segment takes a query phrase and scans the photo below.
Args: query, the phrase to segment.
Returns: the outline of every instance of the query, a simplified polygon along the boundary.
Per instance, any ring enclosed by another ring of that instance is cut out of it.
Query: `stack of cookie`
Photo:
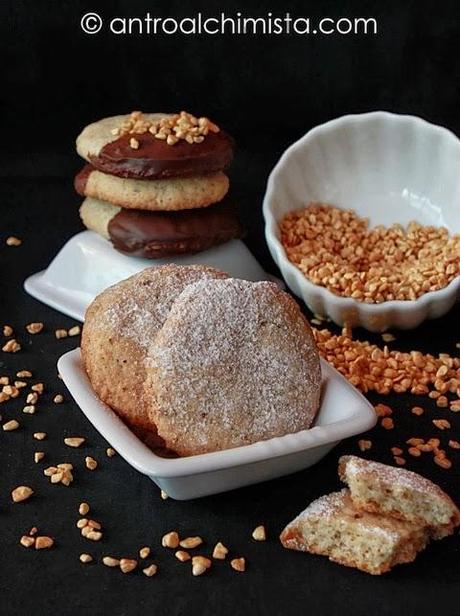
[[[85,226],[112,242],[117,250],[134,256],[155,259],[199,252],[241,236],[242,230],[233,205],[226,197],[230,182],[223,171],[233,161],[233,139],[207,118],[197,118],[188,113],[170,114],[132,112],[134,113],[106,118],[87,126],[77,138],[77,151],[88,163],[75,177],[75,188],[85,199],[80,209],[80,214]]]

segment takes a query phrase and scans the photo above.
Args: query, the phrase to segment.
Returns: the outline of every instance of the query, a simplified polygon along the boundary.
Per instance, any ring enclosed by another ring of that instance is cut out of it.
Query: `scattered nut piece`
[[[13,335],[14,331],[12,327],[8,325],[4,325],[3,328],[3,334],[5,337],[9,337]]]
[[[26,327],[27,331],[31,334],[36,334],[40,333],[43,329],[44,328],[44,324],[40,322],[33,322],[26,325]]]
[[[411,410],[412,414],[419,416],[423,414],[424,413],[424,409],[422,407],[418,406],[413,406]]]
[[[433,419],[432,422],[438,429],[442,430],[451,428],[451,425],[449,421],[445,419]]]
[[[402,466],[406,464],[406,460],[404,458],[399,456],[395,456],[394,459],[395,463],[400,466]]]
[[[395,337],[393,334],[389,333],[383,333],[381,336],[383,341],[387,343],[387,342],[391,342],[397,339]]]
[[[44,390],[44,386],[43,383],[35,383],[31,388],[31,390],[39,394],[42,394]]]
[[[212,555],[214,559],[223,560],[225,559],[228,553],[228,548],[220,542],[218,542],[215,546]]]
[[[263,525],[259,525],[253,530],[252,534],[252,538],[257,541],[265,541],[266,539],[266,530],[264,526]]]
[[[384,417],[381,421],[381,425],[384,429],[389,430],[393,429],[394,427],[394,423],[392,418],[390,417]]]
[[[403,450],[401,448],[397,447],[393,447],[392,446],[391,451],[394,457],[395,456],[400,456],[403,452]]]
[[[140,558],[145,559],[149,556],[151,551],[150,547],[146,546],[139,550],[139,554]]]
[[[372,441],[363,439],[360,439],[358,442],[358,446],[361,451],[363,452],[367,450],[371,449],[372,445]]]
[[[90,510],[88,503],[84,502],[82,502],[79,506],[79,507],[78,511],[80,515],[84,516],[88,514]]]
[[[6,385],[2,388],[2,392],[13,398],[14,398],[18,397],[20,392],[19,391],[15,386],[10,385]]]
[[[39,440],[43,440],[47,437],[47,433],[45,432],[37,432],[33,434],[34,439]]]
[[[34,493],[32,489],[28,486],[18,486],[18,487],[14,489],[11,493],[12,499],[15,503],[24,501],[28,499]]]
[[[112,448],[107,448],[106,451],[106,455],[110,458],[116,455],[116,451]]]
[[[56,404],[61,404],[64,400],[64,399],[63,395],[59,394],[58,394],[54,396],[53,401]]]
[[[35,543],[35,538],[31,536],[23,535],[20,540],[20,544],[27,548],[28,548],[32,547]]]
[[[92,529],[86,534],[86,538],[93,541],[99,541],[102,537],[102,532],[101,532],[97,530],[92,530]],[[91,528],[89,525],[87,528]]]
[[[210,559],[202,556],[194,556],[192,559],[192,575],[197,576],[201,575],[207,571],[211,566],[212,563]]]
[[[54,544],[54,540],[51,537],[47,536],[37,536],[35,540],[35,549],[39,550],[40,549],[47,549],[51,548]]]
[[[171,531],[163,536],[162,539],[162,546],[175,549],[179,546],[179,537],[177,532],[173,531]]]
[[[435,463],[442,468],[446,469],[450,469],[452,465],[452,462],[445,457],[439,455],[435,455],[434,460]]]
[[[38,530],[36,526],[35,526],[31,528],[29,532],[29,536],[33,536],[37,534]]]
[[[87,456],[86,458],[85,456],[85,464],[87,469],[91,470],[91,471],[96,469],[98,465],[97,461],[93,458],[91,456]]]
[[[82,563],[86,564],[91,562],[93,561],[93,557],[89,554],[85,553],[81,553],[83,554],[80,554],[79,559]]]
[[[182,550],[179,550],[175,552],[175,557],[181,562],[185,562],[191,559],[191,558],[190,554],[186,551]]]
[[[460,442],[456,440],[451,439],[448,443],[449,447],[453,448],[454,449],[460,449]]]
[[[36,392],[32,392],[28,394],[26,400],[27,404],[31,404],[35,405],[37,403],[38,399],[38,395]]]
[[[34,453],[34,462],[37,463],[41,461],[45,456],[45,453],[41,451],[38,451]]]
[[[449,403],[447,397],[443,395],[442,395],[438,397],[436,401],[436,406],[439,408],[445,408],[447,407]]]
[[[21,378],[27,378],[32,377],[32,373],[30,371],[26,370],[22,370],[16,373],[16,377]]]
[[[23,407],[22,412],[26,414],[34,414],[36,409],[35,405],[27,405]]]
[[[104,556],[102,560],[103,564],[109,567],[116,567],[120,566],[120,560],[110,556]]]
[[[160,495],[163,500],[165,500],[169,498],[168,494],[163,490],[161,490]]]
[[[4,352],[11,353],[15,353],[19,351],[21,349],[21,345],[14,339],[9,339],[2,348],[3,353]]]
[[[129,144],[131,148],[136,150],[139,149],[139,142],[137,139],[133,138],[131,138]]]
[[[146,568],[145,568],[142,570],[145,576],[146,575],[147,577],[151,577],[153,576],[157,573],[158,569],[158,566],[155,564],[151,564],[151,565]]]
[[[415,447],[410,447],[408,450],[408,452],[411,456],[416,457],[420,457],[422,452],[421,451],[419,448]]]
[[[55,335],[56,339],[62,339],[67,337],[68,335],[68,334],[67,330],[63,329],[59,329],[55,330]]]
[[[0,377],[0,385],[9,385],[9,377],[5,376],[1,376],[3,377]]]
[[[80,326],[77,325],[72,327],[68,330],[68,335],[71,337],[79,335],[81,333],[81,329]]]
[[[9,236],[6,240],[6,244],[9,246],[19,246],[22,244],[22,240],[14,236]]]
[[[452,412],[459,412],[460,410],[460,398],[459,400],[455,400],[450,403],[450,407],[449,407]]]
[[[64,438],[64,442],[67,446],[71,447],[76,448],[80,447],[85,441],[85,438],[81,437],[66,437],[68,438]]]
[[[137,566],[137,560],[133,559],[123,558],[121,559],[120,560],[120,568],[123,573],[129,573],[134,570]]]
[[[230,564],[233,569],[240,572],[244,572],[246,568],[246,564],[244,556],[239,558],[236,558],[231,560]]]
[[[378,417],[386,417],[392,415],[393,411],[392,410],[389,406],[379,403],[374,408],[375,411]]]
[[[182,548],[188,549],[192,549],[197,547],[203,543],[203,542],[202,538],[198,536],[193,536],[195,537],[188,537],[180,541],[179,544]]]
[[[18,429],[20,424],[19,423],[18,421],[13,419],[5,423],[2,427],[3,431],[12,431]]]
[[[14,385],[17,389],[21,389],[27,386],[27,383],[23,381],[16,380],[14,383]]]

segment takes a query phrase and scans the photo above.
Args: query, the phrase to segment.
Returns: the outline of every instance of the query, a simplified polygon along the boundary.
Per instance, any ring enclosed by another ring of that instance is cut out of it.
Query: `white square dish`
[[[283,282],[266,273],[242,241],[234,240],[200,253],[164,259],[153,260],[127,256],[115,250],[110,242],[91,231],[83,231],[72,237],[62,248],[50,264],[47,269],[30,276],[24,283],[25,290],[32,296],[55,309],[83,322],[86,308],[97,295],[110,286],[148,267],[174,263],[180,265],[200,264],[207,265],[223,270],[233,277],[254,281],[265,280],[273,280],[284,288]]]
[[[82,364],[80,349],[78,348],[63,355],[58,362],[58,369],[69,391],[90,422],[122,457],[137,470],[146,475],[171,497],[180,500],[185,500],[226,491],[275,478],[307,468],[320,460],[341,440],[368,430],[376,424],[376,415],[372,406],[351,384],[326,362],[321,359],[322,377],[322,397],[320,409],[313,428],[299,432],[237,448],[189,457],[170,459],[157,456],[138,439],[112,410],[99,399],[92,388]]]

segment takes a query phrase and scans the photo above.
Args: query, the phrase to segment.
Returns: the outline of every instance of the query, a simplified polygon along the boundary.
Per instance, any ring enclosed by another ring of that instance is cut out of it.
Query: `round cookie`
[[[80,195],[95,198],[119,206],[130,209],[137,209],[153,211],[160,210],[172,211],[205,207],[222,200],[228,191],[229,185],[228,177],[222,172],[217,172],[202,176],[197,176],[182,178],[174,178],[151,181],[123,178],[100,172],[90,165],[86,165],[77,175],[75,179],[75,189]]]
[[[201,175],[225,169],[232,162],[234,146],[232,138],[223,131],[209,133],[201,143],[192,143],[182,140],[170,146],[166,140],[158,139],[148,131],[142,134],[119,134],[120,126],[129,121],[133,114],[127,114],[106,118],[90,124],[81,132],[76,141],[77,153],[100,171],[121,177],[144,179],[157,179]],[[157,122],[175,114],[147,113],[142,115],[142,121]],[[137,140],[137,149],[131,147],[131,138]]]
[[[203,280],[188,286],[175,301],[161,329],[149,348],[146,363],[145,397],[159,434],[169,448],[184,456],[193,455],[240,446],[306,429],[311,426],[319,406],[321,375],[318,351],[309,326],[295,301],[273,283],[263,282],[255,283],[229,278],[224,280]]]
[[[164,322],[175,299],[188,284],[207,278],[225,278],[227,274],[215,269],[198,265],[190,266],[167,265],[160,267],[150,267],[107,289],[94,299],[86,311],[81,344],[82,359],[88,376],[97,395],[120,415],[130,427],[151,445],[157,446],[163,443],[157,436],[155,427],[148,413],[149,406],[145,402],[144,386],[145,374],[144,360],[149,346]]]
[[[157,259],[186,254],[193,254],[242,236],[243,230],[237,217],[234,204],[227,200],[203,209],[176,211],[178,212],[145,211],[120,208],[109,203],[86,197],[80,209],[80,215],[86,227],[95,231],[112,242],[113,246],[121,252],[143,258]]]

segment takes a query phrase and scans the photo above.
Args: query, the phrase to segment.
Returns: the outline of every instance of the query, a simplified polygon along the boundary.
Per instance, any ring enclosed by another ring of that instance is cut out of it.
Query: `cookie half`
[[[163,326],[149,348],[146,364],[145,398],[159,433],[169,447],[182,456],[193,455],[236,447],[310,428],[319,407],[321,376],[318,352],[309,326],[295,301],[272,282],[251,282],[229,278],[224,280],[204,280],[188,286],[175,301]]]
[[[134,256],[152,259],[156,259],[186,254],[193,254],[242,236],[243,230],[237,217],[234,205],[226,199],[220,203],[201,209],[172,212],[146,211],[121,208],[96,199],[86,198],[80,209],[80,215],[86,227],[109,239],[117,250]]]
[[[97,169],[103,172],[125,178],[156,179],[201,175],[223,170],[231,163],[233,157],[234,143],[231,137],[223,131],[211,132],[199,143],[189,143],[183,139],[170,146],[165,139],[159,139],[149,132],[120,135],[120,126],[129,121],[133,114],[127,114],[105,118],[87,126],[78,137],[76,142],[77,152]],[[142,122],[157,122],[175,114],[147,113],[142,115]]]
[[[113,408],[125,421],[134,430],[151,445],[158,446],[163,444],[149,415],[144,392],[145,369],[144,362],[148,348],[163,324],[175,299],[187,285],[205,278],[225,278],[227,274],[209,267],[168,265],[159,267],[151,267],[109,288],[96,297],[86,311],[81,344],[83,363],[94,390],[101,400]]]
[[[182,178],[174,178],[150,181],[126,178],[122,178],[99,171],[91,165],[86,165],[77,175],[74,183],[76,191],[81,195],[98,199],[119,206],[130,209],[173,211],[206,207],[223,199],[228,192],[229,184],[228,177],[222,172],[213,173],[203,176],[197,176]]]

